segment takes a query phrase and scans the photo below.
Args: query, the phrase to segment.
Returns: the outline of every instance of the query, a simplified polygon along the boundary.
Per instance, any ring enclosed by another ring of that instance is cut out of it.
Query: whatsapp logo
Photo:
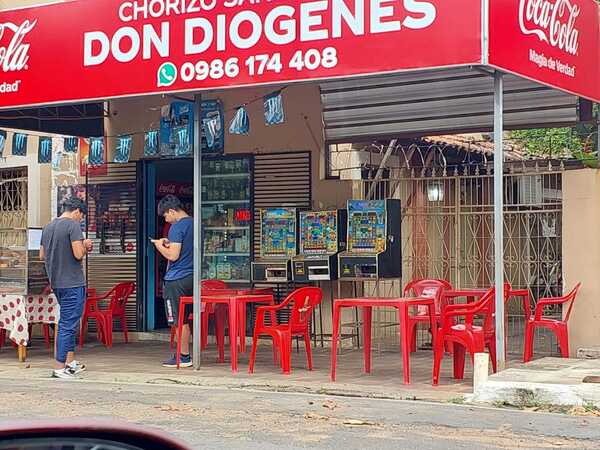
[[[167,62],[161,65],[158,70],[157,77],[157,83],[158,87],[167,87],[173,85],[177,79],[177,68],[173,63]]]

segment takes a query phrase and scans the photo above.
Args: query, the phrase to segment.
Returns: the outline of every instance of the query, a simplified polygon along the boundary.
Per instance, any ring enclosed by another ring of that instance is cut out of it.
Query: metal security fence
[[[404,169],[390,170],[385,179],[363,181],[360,191],[366,197],[370,193],[372,198],[396,198],[402,201],[402,248],[403,284],[414,278],[443,278],[460,288],[490,287],[494,282],[493,226],[493,174],[484,170],[462,170],[458,168],[441,171],[433,169]],[[526,289],[530,292],[532,309],[539,298],[562,294],[561,264],[562,246],[562,177],[559,169],[550,170],[522,164],[505,175],[504,210],[504,265],[505,279],[515,288]],[[523,306],[517,299],[512,299],[508,307],[508,350],[512,353],[522,353],[525,322]],[[395,311],[385,311],[375,318],[381,326],[375,327],[382,341],[397,340],[397,328],[389,326],[395,322]],[[536,350],[548,354],[559,354],[554,335],[542,331],[536,338]],[[366,288],[376,294],[397,294],[401,289],[400,283],[396,281],[375,283]],[[419,330],[418,343],[426,346],[430,341],[428,329]],[[560,308],[548,313],[561,316]]]

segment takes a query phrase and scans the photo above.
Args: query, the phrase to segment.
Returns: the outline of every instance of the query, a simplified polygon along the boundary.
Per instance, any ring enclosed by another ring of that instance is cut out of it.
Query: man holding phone
[[[162,256],[168,260],[167,272],[164,277],[164,285],[163,294],[168,325],[172,326],[176,323],[179,313],[179,300],[181,296],[193,296],[193,219],[183,209],[181,201],[173,195],[167,195],[158,204],[158,215],[164,217],[165,221],[171,225],[167,238],[157,239],[151,239],[151,241]],[[193,310],[189,304],[184,312],[186,319],[182,332],[180,367],[192,367],[189,344],[191,332],[187,319]],[[177,367],[176,358],[174,354],[171,359],[163,362],[164,367]]]
[[[51,286],[60,306],[60,317],[58,327],[56,351],[56,363],[53,377],[65,379],[72,379],[86,369],[84,365],[75,360],[74,354],[76,339],[76,332],[82,316],[86,299],[86,282],[84,274],[82,261],[93,248],[92,241],[84,238],[81,228],[81,223],[87,213],[87,206],[83,201],[77,198],[70,198],[63,205],[63,214],[45,227],[42,232],[40,256],[44,261]]]

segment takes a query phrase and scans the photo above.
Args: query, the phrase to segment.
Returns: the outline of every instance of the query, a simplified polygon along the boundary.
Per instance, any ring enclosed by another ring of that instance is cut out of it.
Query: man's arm
[[[84,237],[80,227],[80,223],[73,222],[70,226],[69,233],[72,249],[73,254],[76,259],[80,261],[84,259],[87,253],[87,249],[84,241]]]
[[[45,261],[45,253],[43,245],[41,247],[40,245],[39,257],[41,261]]]
[[[180,258],[182,243],[172,243],[164,244],[169,241],[163,239],[158,240],[153,240],[152,242],[161,255],[171,262],[175,262]]]

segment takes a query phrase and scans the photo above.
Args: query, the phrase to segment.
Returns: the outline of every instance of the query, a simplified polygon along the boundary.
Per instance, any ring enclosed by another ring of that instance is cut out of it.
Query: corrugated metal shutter
[[[311,174],[311,152],[281,152],[255,155],[254,164],[254,188],[255,234],[254,239],[255,255],[260,255],[260,209],[286,206],[301,209],[310,208],[312,203]],[[279,300],[285,298],[291,290],[293,286],[281,285],[278,288]],[[279,317],[283,320],[287,320],[288,315],[285,311]]]
[[[256,155],[254,162],[254,188],[255,234],[254,238],[255,248],[255,255],[260,255],[260,209],[281,207],[283,206],[301,208],[309,208],[312,202],[311,181],[311,152],[285,152]]]
[[[322,84],[321,89],[326,138],[328,142],[349,142],[354,139],[396,136],[400,134],[413,136],[490,130],[493,126],[493,78],[480,70],[467,68],[439,71],[432,70],[331,82]],[[577,119],[577,97],[512,75],[505,75],[505,128],[517,128],[529,125],[573,125]]]
[[[88,282],[89,287],[97,289],[98,293],[105,293],[120,282],[137,281],[137,187],[136,183],[137,171],[135,162],[128,164],[109,164],[107,175],[88,177],[88,237],[94,241],[94,252],[88,256],[87,264]],[[134,331],[138,329],[137,289],[129,299],[126,310],[128,329]]]

